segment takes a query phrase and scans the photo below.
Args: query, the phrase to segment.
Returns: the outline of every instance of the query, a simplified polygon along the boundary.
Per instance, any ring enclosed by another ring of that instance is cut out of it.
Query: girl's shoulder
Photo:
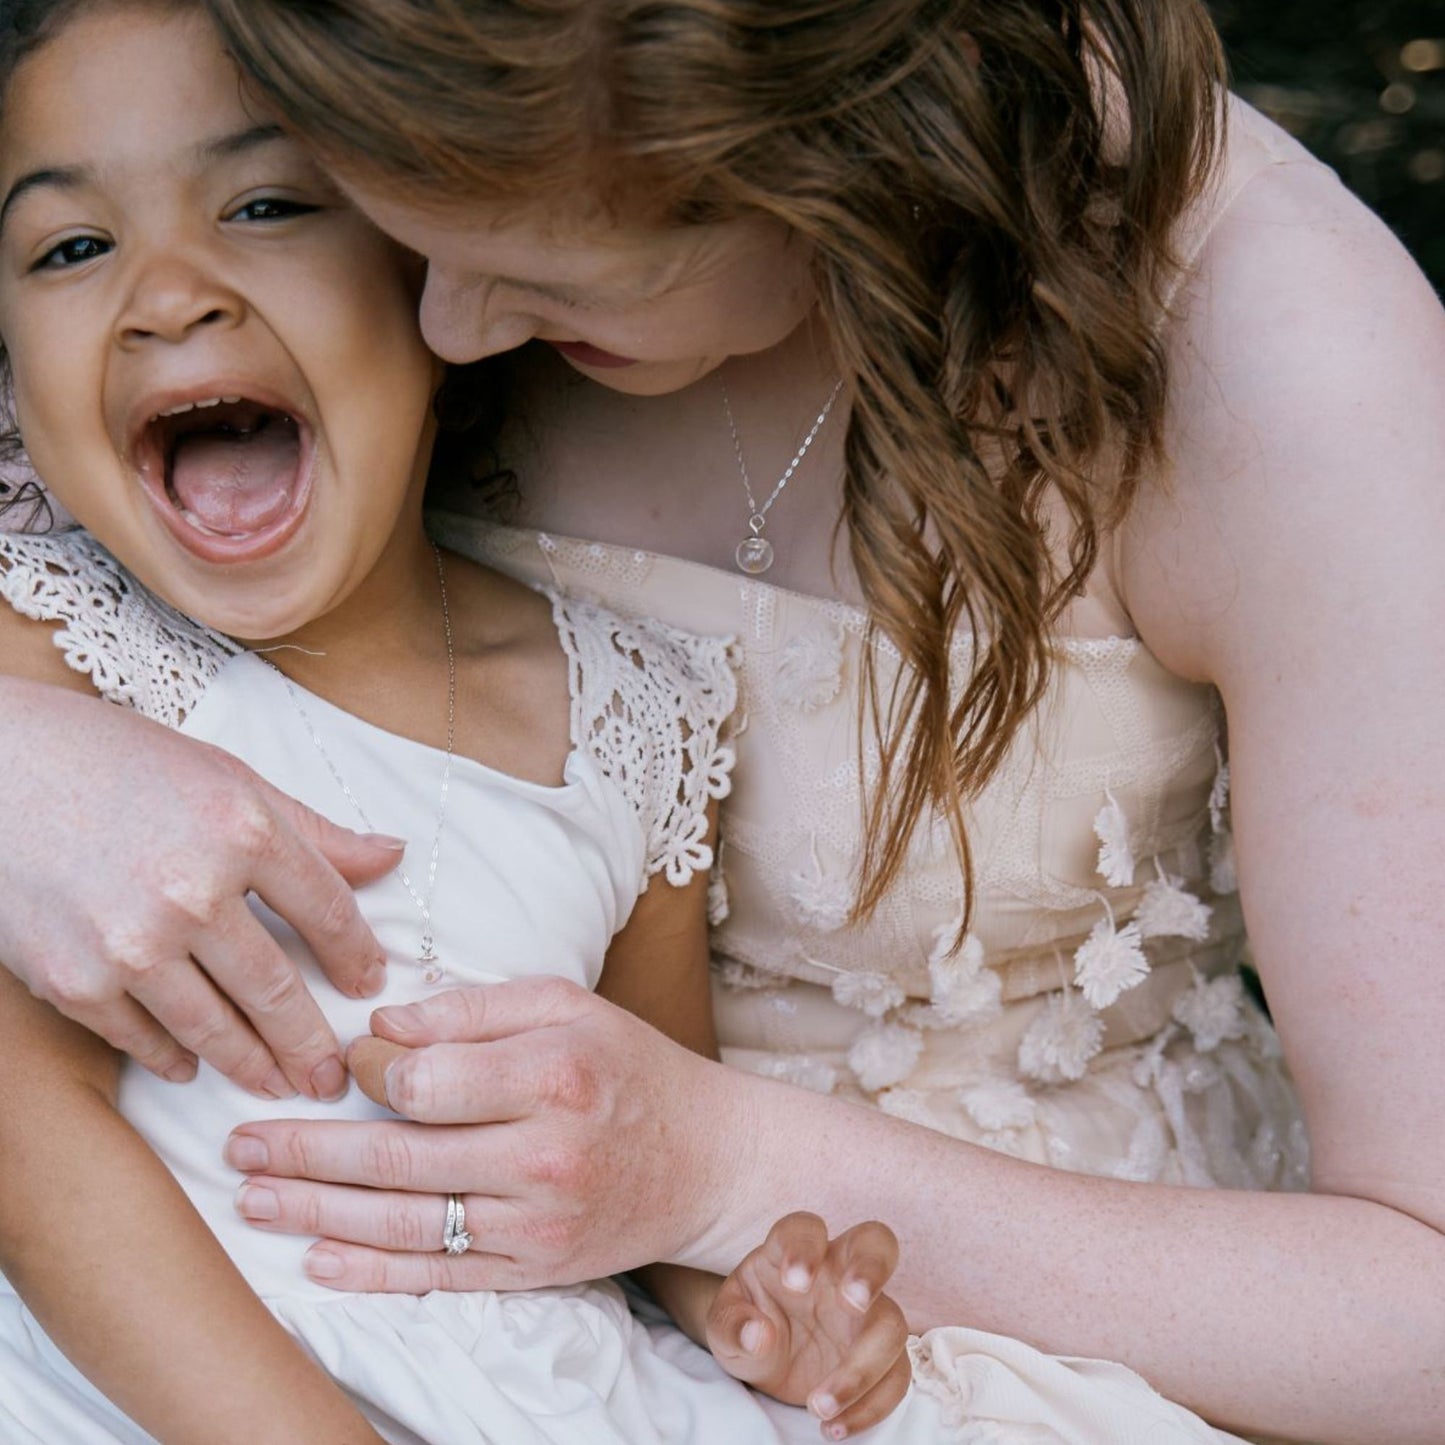
[[[96,694],[171,726],[178,726],[215,674],[237,648],[235,644],[175,611],[137,582],[105,548],[81,528],[40,533],[0,532],[0,597],[8,605],[0,609],[0,640],[8,673]]]
[[[728,794],[735,753],[726,738],[737,701],[736,656],[732,638],[698,636],[653,619],[625,617],[591,601],[549,589],[556,628],[567,657],[571,736],[575,747],[595,760],[634,805],[647,835],[647,874],[664,873],[669,882],[680,885],[712,861],[711,849],[706,844],[709,805]]]

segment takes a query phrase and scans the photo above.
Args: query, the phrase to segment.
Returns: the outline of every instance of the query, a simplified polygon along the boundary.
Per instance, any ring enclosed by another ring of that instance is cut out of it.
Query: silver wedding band
[[[447,1195],[447,1210],[441,1248],[447,1256],[455,1257],[466,1253],[472,1247],[473,1237],[466,1229],[466,1214],[463,1200],[459,1194],[454,1193]]]

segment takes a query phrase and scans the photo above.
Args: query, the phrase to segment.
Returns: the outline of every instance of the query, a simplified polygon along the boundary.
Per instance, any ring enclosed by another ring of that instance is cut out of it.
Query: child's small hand
[[[881,1421],[902,1400],[910,1381],[906,1322],[898,1305],[881,1291],[897,1264],[898,1246],[892,1231],[878,1221],[859,1224],[830,1242],[824,1222],[814,1214],[794,1213],[775,1224],[763,1245],[744,1259],[719,1289],[707,1318],[707,1342],[717,1360],[737,1378],[786,1403],[807,1405],[824,1423],[823,1436],[839,1441]]]

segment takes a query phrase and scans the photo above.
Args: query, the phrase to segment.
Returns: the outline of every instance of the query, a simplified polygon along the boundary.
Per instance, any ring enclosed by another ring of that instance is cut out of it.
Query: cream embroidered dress
[[[721,811],[722,855],[714,876],[716,1006],[725,1059],[739,1067],[864,1103],[959,1138],[1039,1163],[1127,1180],[1253,1189],[1306,1187],[1307,1141],[1275,1035],[1238,974],[1245,947],[1233,868],[1222,716],[1216,693],[1168,673],[1136,638],[1120,605],[1102,594],[1088,599],[1097,636],[1060,636],[1050,691],[967,819],[977,872],[970,934],[954,947],[963,901],[957,867],[944,829],[919,832],[904,875],[866,926],[844,927],[856,883],[862,817],[856,729],[865,616],[855,608],[770,586],[767,581],[641,550],[452,517],[433,519],[439,537],[511,574],[701,634],[734,637],[740,666],[734,786]],[[1049,1359],[1017,1343],[959,1328],[933,1331],[915,1345],[915,1381],[943,1401],[968,1440],[1114,1445],[1228,1438],[1168,1405],[1151,1415],[1142,1381],[1115,1365]],[[1248,182],[1273,165],[1317,163],[1253,111],[1231,103],[1229,161],[1182,231],[1185,260],[1197,255],[1213,223]],[[960,677],[971,667],[971,638],[957,637],[951,664]],[[880,642],[881,694],[896,655]]]

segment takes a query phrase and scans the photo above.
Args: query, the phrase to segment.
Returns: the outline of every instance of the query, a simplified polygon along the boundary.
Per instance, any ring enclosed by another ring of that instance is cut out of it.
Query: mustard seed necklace
[[[722,400],[750,512],[748,523],[749,534],[735,547],[736,566],[747,575],[759,575],[768,571],[775,560],[775,548],[763,534],[769,512],[802,462],[825,423],[842,388],[841,377],[834,385],[823,407],[803,441],[765,501],[759,506],[754,495],[725,381],[722,385]]]
[[[422,931],[417,959],[423,981],[429,984],[440,983],[445,973],[435,950],[432,922],[432,904],[434,899],[440,843],[444,826],[454,753],[456,700],[456,661],[442,556],[439,548],[431,543],[440,593],[447,662],[447,728],[445,758],[434,830],[429,857],[425,895],[419,892],[402,866],[396,872],[422,917]],[[312,741],[334,780],[351,805],[364,827],[370,832],[376,831],[360,801],[347,783],[328,751],[303,703],[298,689],[286,674],[280,673],[292,702]]]

